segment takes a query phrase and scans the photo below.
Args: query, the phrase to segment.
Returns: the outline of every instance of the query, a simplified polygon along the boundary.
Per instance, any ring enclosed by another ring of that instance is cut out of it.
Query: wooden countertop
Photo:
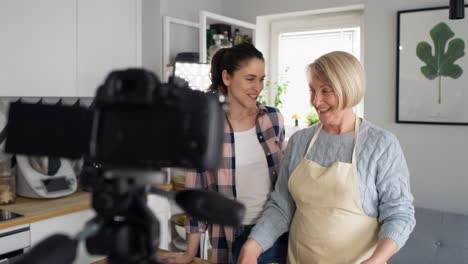
[[[75,192],[74,194],[65,197],[53,199],[34,199],[21,197],[17,197],[16,202],[8,205],[1,205],[0,209],[16,213],[23,215],[23,217],[18,218],[6,221],[0,221],[0,229],[12,227],[19,225],[32,223],[41,220],[84,210],[91,208],[90,201],[91,197],[91,193],[85,192]]]
[[[211,263],[205,260],[203,260],[199,258],[196,258],[189,263],[190,264],[209,264]],[[96,262],[90,263],[93,264],[105,264],[107,263],[105,259],[101,260],[100,260]],[[160,249],[157,251],[162,252],[170,252],[165,250]]]

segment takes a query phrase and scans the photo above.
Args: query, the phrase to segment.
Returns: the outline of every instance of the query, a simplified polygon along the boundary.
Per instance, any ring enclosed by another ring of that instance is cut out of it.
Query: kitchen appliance
[[[30,157],[21,155],[16,156],[18,170],[17,175],[17,194],[21,196],[32,198],[57,198],[71,194],[77,190],[77,180],[76,175],[72,167],[71,162],[65,159],[60,159],[55,169],[46,173],[38,171],[36,166],[32,166]]]

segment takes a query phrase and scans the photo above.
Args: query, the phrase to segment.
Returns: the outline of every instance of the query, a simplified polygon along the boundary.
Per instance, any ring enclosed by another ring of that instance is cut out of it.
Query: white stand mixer
[[[17,181],[17,194],[21,196],[33,198],[57,198],[71,194],[77,190],[77,181],[75,173],[69,160],[64,159],[60,159],[60,166],[56,172],[52,175],[42,173],[33,168],[31,164],[28,156],[18,155],[16,157],[18,170]]]

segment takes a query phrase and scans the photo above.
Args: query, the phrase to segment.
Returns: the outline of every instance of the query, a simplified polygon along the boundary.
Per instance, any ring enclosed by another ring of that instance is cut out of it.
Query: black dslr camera
[[[76,158],[85,155],[94,162],[102,164],[108,168],[158,168],[172,166],[196,168],[215,168],[219,162],[222,141],[223,111],[217,96],[190,89],[183,79],[173,79],[168,83],[162,84],[152,72],[139,69],[129,69],[124,71],[115,71],[109,74],[103,85],[98,88],[94,102],[89,109],[77,106],[12,103],[9,111],[7,151],[18,153]]]
[[[45,240],[29,251],[19,263],[71,263],[75,257],[77,243],[82,240],[86,241],[87,251],[92,254],[107,255],[107,263],[160,263],[153,254],[159,243],[159,222],[146,205],[146,194],[150,192],[172,198],[192,217],[214,223],[229,225],[239,225],[245,211],[244,206],[217,193],[198,190],[188,190],[176,193],[159,190],[151,185],[162,175],[157,173],[161,167],[183,167],[201,170],[216,169],[221,157],[223,137],[223,107],[218,96],[192,90],[182,79],[171,79],[169,83],[161,83],[155,75],[143,69],[129,69],[110,73],[103,84],[98,89],[94,101],[90,107],[35,104],[15,102],[10,105],[7,131],[6,152],[72,158],[84,157],[87,165],[81,173],[81,182],[92,191],[92,205],[98,215],[86,224],[83,230],[74,239],[63,235],[55,235]]]

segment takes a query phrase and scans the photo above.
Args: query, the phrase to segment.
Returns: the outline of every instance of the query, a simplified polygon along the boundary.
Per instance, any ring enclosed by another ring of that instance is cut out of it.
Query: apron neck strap
[[[320,134],[321,130],[322,130],[323,124],[320,124],[319,128],[318,128],[309,144],[308,148],[307,149],[306,153],[304,157],[305,158],[313,145],[317,139],[319,134]]]
[[[355,118],[354,133],[354,142],[352,158],[352,164],[355,164],[356,162],[356,156],[355,151],[356,153],[356,148],[358,141],[358,136],[360,120],[357,114],[355,114]]]
[[[355,164],[356,159],[355,155],[357,142],[358,142],[358,136],[360,120],[357,114],[355,115],[354,134],[354,143],[352,157],[352,164]],[[304,157],[306,157],[311,148],[317,139],[323,127],[323,124],[320,124],[319,128],[318,128],[308,146],[306,153]]]

